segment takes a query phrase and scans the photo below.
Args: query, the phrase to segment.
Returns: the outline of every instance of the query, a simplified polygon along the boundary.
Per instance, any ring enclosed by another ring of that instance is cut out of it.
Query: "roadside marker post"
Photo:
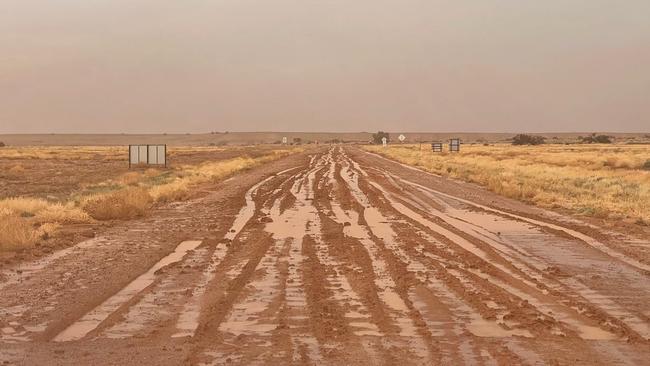
[[[400,134],[398,138],[402,144],[405,141],[406,137],[402,134]]]
[[[386,137],[382,137],[382,143],[383,147],[386,147],[387,145],[387,139]]]

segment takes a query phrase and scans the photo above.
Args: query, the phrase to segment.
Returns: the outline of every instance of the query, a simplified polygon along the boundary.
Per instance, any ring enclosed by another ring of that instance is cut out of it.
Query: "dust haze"
[[[650,113],[650,24],[647,20],[650,2],[631,0],[620,3],[600,0],[525,2],[510,0],[473,2],[467,1],[237,1],[87,1],[71,0],[52,2],[4,0],[0,17],[0,133],[172,133],[220,131],[370,131],[399,128],[410,131],[539,132],[587,131],[640,132],[647,130]]]

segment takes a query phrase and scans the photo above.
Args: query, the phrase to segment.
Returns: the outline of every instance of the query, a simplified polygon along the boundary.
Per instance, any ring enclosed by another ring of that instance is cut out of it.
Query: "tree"
[[[590,136],[584,137],[580,137],[583,143],[598,143],[607,144],[612,143],[612,137],[607,135],[597,135],[594,133]]]
[[[381,144],[383,143],[382,139],[385,137],[387,142],[391,141],[390,140],[390,137],[388,133],[387,132],[379,131],[378,132],[372,135],[372,140],[374,144]]]
[[[293,139],[293,143],[296,144],[301,144],[302,140],[300,137],[294,137]]]
[[[6,146],[5,143],[0,141],[0,147],[5,147]]]
[[[541,136],[530,135],[526,134],[517,134],[512,140],[512,144],[515,145],[537,145],[544,144],[545,140],[545,138]]]

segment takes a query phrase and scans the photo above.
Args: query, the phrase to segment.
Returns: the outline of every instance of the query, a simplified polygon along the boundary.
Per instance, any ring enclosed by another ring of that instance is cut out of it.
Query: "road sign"
[[[386,137],[382,137],[382,143],[384,147],[387,145],[387,139]]]
[[[460,150],[460,139],[456,138],[452,139],[450,139],[449,147],[449,151],[452,152],[459,152]]]
[[[431,143],[431,147],[433,152],[442,152],[443,146],[443,144],[438,142],[433,142],[435,143]]]
[[[401,142],[402,142],[407,138],[402,134],[400,134],[398,138],[400,141]]]
[[[283,137],[282,140],[282,142],[283,144],[287,144],[288,140],[288,139],[287,137]]]
[[[167,150],[166,145],[129,145],[129,168],[133,165],[162,165],[167,166]]]

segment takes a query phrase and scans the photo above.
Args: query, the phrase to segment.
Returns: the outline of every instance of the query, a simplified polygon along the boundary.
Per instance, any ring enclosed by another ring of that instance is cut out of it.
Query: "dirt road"
[[[115,227],[102,235],[35,262],[1,270],[0,281],[0,363],[33,365],[68,364],[80,365],[273,364],[431,365],[650,364],[650,242],[626,237],[496,196],[473,186],[436,177],[352,148],[335,146],[292,156],[237,176],[208,189],[201,198],[160,209],[148,218]]]

